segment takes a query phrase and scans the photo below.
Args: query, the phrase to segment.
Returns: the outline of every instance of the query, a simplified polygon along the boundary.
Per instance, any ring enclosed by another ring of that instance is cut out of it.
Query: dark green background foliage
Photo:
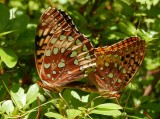
[[[17,118],[19,117],[24,118],[36,118],[36,116],[43,118],[58,118],[56,119],[65,118],[72,119],[76,118],[79,119],[83,118],[88,119],[125,118],[127,117],[136,119],[149,118],[160,119],[160,113],[160,55],[160,4],[159,0],[82,0],[45,0],[47,1],[39,0],[2,0],[0,6],[0,101],[0,116],[2,119],[12,117]],[[61,93],[64,99],[60,98],[58,94],[52,93],[52,98],[36,85],[34,85],[39,78],[36,69],[34,61],[34,40],[37,26],[40,16],[49,6],[66,11],[70,16],[79,30],[84,34],[89,37],[95,47],[110,45],[130,36],[138,36],[146,41],[147,45],[146,57],[139,71],[136,75],[133,80],[123,91],[121,96],[118,100],[114,99],[106,99],[98,97],[98,95],[93,93],[92,94],[77,90],[67,89]],[[42,104],[41,108],[37,107]],[[39,97],[39,102],[37,98],[37,97]]]

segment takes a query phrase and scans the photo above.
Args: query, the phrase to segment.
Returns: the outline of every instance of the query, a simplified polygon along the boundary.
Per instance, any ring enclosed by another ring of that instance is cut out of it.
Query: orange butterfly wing
[[[89,73],[89,80],[95,85],[99,91],[100,92],[116,93],[123,89],[132,79],[138,70],[144,58],[145,54],[145,41],[137,37],[131,37],[127,39],[126,39],[115,44],[110,46],[96,48],[94,54],[95,52],[96,58],[96,67],[95,72],[93,72]]]
[[[63,88],[63,86],[67,84],[75,81],[85,76],[85,71],[86,69],[92,61],[91,56],[93,57],[93,49],[92,45],[88,39],[82,34],[77,30],[69,16],[64,12],[60,10],[57,10],[53,8],[50,8],[43,13],[40,19],[40,21],[37,30],[37,34],[35,42],[36,46],[36,54],[35,52],[36,57],[35,59],[36,65],[39,75],[42,79],[42,83],[39,83],[41,86],[49,90],[56,91],[60,92]]]
[[[131,81],[138,70],[144,58],[145,54],[145,41],[137,37],[131,37],[115,44],[114,45],[96,48],[93,47],[88,38],[87,38],[77,30],[70,17],[64,12],[50,7],[49,9],[45,11],[42,15],[40,19],[37,30],[37,35],[35,41],[36,47],[35,60],[38,73],[42,81],[43,82],[38,83],[44,88],[53,91],[59,92],[66,88],[75,88],[91,92],[97,92],[103,94],[109,95],[116,94],[120,91]],[[89,80],[92,84],[88,83],[84,83],[74,82],[87,75]]]

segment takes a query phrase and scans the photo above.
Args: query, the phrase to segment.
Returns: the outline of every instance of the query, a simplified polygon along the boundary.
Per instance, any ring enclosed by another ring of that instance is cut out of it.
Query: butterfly
[[[39,75],[41,79],[38,84],[45,89],[56,92],[60,92],[66,88],[75,88],[90,92],[97,92],[101,94],[110,95],[115,94],[120,91],[131,81],[138,70],[144,58],[145,54],[145,41],[137,37],[131,37],[110,46],[106,46],[102,47],[94,48],[92,44],[88,38],[78,31],[76,27],[71,19],[68,14],[61,10],[58,10],[52,7],[50,7],[43,13],[41,17],[37,28],[37,32],[35,40],[35,61],[37,70]],[[85,77],[87,77],[89,83],[80,83],[79,80]]]

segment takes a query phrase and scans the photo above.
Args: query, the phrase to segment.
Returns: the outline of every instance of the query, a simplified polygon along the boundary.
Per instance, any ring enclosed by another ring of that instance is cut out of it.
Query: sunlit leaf
[[[12,101],[10,100],[6,100],[8,101],[4,101],[0,107],[0,111],[1,113],[5,113],[5,112],[9,115],[13,113],[14,109],[14,106]]]
[[[91,110],[91,114],[97,114],[111,116],[117,116],[121,115],[121,112],[118,110],[102,110],[96,109],[92,111]]]
[[[123,33],[129,36],[134,36],[134,34],[132,30],[128,27],[128,25],[123,22],[120,22],[119,25],[120,28]]]
[[[68,119],[74,119],[81,114],[81,111],[74,109],[68,109],[67,111],[67,115]]]
[[[101,104],[95,107],[95,108],[104,109],[113,109],[111,110],[118,109],[122,109],[122,107],[120,105],[112,103],[103,103],[105,104]]]
[[[0,37],[4,36],[13,32],[15,31],[6,31],[8,32],[4,32],[0,33]]]
[[[1,59],[9,68],[13,68],[16,64],[18,60],[18,58],[14,51],[10,49],[0,47],[0,55]]]
[[[35,101],[37,98],[39,91],[38,93],[39,89],[39,88],[37,84],[32,84],[34,85],[30,86],[30,88],[29,88],[27,93],[26,96],[27,105],[28,105]]]
[[[45,113],[45,116],[50,117],[54,117],[56,119],[65,119],[63,116],[57,113],[52,112],[49,112]]]
[[[75,98],[79,100],[81,100],[81,99],[77,92],[73,91],[71,91],[71,95]]]
[[[23,88],[19,88],[18,92],[15,93],[11,91],[10,94],[11,92],[11,96],[13,100],[13,101],[18,108],[21,109],[26,105],[26,94],[24,93],[24,89]]]

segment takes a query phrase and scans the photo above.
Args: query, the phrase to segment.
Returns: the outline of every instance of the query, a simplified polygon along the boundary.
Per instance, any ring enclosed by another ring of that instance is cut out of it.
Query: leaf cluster
[[[82,118],[86,119],[111,118],[153,118],[158,119],[160,116],[159,104],[160,98],[160,79],[159,81],[160,73],[160,41],[159,43],[160,35],[160,16],[159,12],[160,6],[160,2],[157,0],[110,0],[111,1],[103,0],[57,0],[37,1],[30,0],[26,1],[16,0],[3,0],[0,4],[0,95],[0,115],[1,118],[34,118],[38,117],[43,118],[81,119]],[[38,80],[40,80],[35,67],[34,58],[34,42],[36,29],[40,16],[50,5],[58,9],[61,9],[68,13],[81,33],[85,34],[88,37],[95,47],[111,45],[127,37],[134,36],[138,36],[146,41],[146,45],[147,49],[145,59],[139,71],[131,83],[122,93],[121,97],[117,100],[105,99],[94,93],[88,93],[77,90],[67,89],[60,94],[50,94],[50,98],[47,93],[42,90],[39,90],[38,85],[33,85]]]

